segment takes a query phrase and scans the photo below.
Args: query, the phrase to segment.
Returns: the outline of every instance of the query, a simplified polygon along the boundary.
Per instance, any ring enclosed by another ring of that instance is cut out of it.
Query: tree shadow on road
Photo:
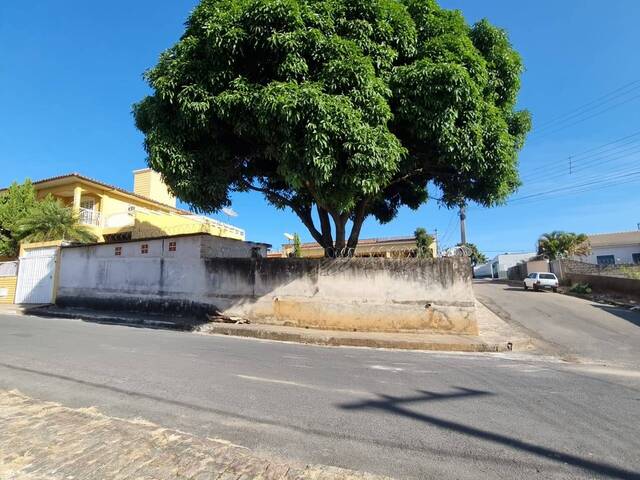
[[[343,410],[380,410],[384,412],[404,417],[431,425],[439,428],[503,446],[562,464],[567,464],[601,476],[623,479],[640,479],[640,473],[634,472],[605,463],[597,462],[542,446],[537,445],[505,435],[462,424],[457,422],[410,410],[404,406],[421,402],[444,401],[480,396],[493,395],[488,392],[458,387],[452,392],[443,394],[424,390],[417,390],[417,395],[402,397],[378,394],[379,399],[339,405]]]

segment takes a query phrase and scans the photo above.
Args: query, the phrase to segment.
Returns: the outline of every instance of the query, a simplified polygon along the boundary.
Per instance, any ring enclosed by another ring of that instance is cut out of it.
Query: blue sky
[[[556,229],[590,233],[632,230],[640,220],[640,178],[632,174],[640,170],[640,134],[598,149],[602,145],[640,132],[640,56],[636,55],[640,39],[640,3],[635,0],[582,0],[519,2],[508,0],[440,0],[444,7],[461,9],[470,23],[485,17],[508,31],[512,42],[526,64],[519,104],[532,112],[535,128],[519,158],[525,184],[514,198],[554,191],[495,209],[469,208],[467,223],[468,239],[491,256],[499,252],[531,250],[539,233]],[[154,65],[160,52],[173,44],[183,31],[183,23],[196,1],[142,0],[114,0],[99,3],[77,0],[28,2],[7,0],[0,2],[0,43],[3,47],[0,64],[0,186],[28,177],[34,179],[75,171],[126,188],[132,188],[132,170],[146,165],[141,136],[132,123],[131,106],[149,91],[141,77],[144,70]],[[311,238],[293,213],[273,210],[258,194],[236,195],[233,207],[240,215],[232,222],[247,231],[248,239],[270,242],[276,247],[285,241],[282,232],[299,232],[305,241]],[[390,224],[380,225],[370,218],[364,226],[362,237],[384,237],[411,234],[418,225],[437,232],[443,245],[452,245],[460,239],[456,214],[432,202],[415,211],[405,210]],[[573,175],[569,175],[569,156],[574,156]],[[586,185],[565,191],[571,185]]]

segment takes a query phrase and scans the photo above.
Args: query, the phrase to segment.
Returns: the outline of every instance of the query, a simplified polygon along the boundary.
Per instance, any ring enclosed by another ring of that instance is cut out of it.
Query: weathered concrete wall
[[[604,292],[608,293],[629,295],[636,296],[640,296],[640,280],[602,275],[591,275],[572,273],[568,273],[565,277],[570,284],[585,283],[589,284],[595,292]]]
[[[102,255],[90,249],[103,247],[63,248],[58,303],[65,305],[81,305],[117,309],[147,309],[205,313],[218,311],[230,316],[238,316],[258,322],[331,329],[390,331],[419,330],[455,333],[477,333],[474,298],[471,286],[471,272],[466,259],[456,258],[430,260],[414,259],[363,259],[205,258],[203,254],[193,255],[193,249],[181,248],[170,257],[150,240],[149,249],[153,256],[122,258]]]

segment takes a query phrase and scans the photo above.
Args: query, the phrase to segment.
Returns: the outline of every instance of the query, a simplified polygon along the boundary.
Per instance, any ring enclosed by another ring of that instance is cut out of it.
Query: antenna
[[[224,207],[223,209],[222,207],[222,212],[229,217],[233,217],[234,218],[238,216],[238,213],[231,208],[229,207]]]

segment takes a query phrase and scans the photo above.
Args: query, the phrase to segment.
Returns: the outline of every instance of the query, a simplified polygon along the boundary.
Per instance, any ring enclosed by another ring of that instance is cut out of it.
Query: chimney
[[[134,193],[158,202],[172,207],[176,207],[176,198],[169,192],[168,188],[163,182],[160,174],[148,168],[133,171],[134,177]]]

